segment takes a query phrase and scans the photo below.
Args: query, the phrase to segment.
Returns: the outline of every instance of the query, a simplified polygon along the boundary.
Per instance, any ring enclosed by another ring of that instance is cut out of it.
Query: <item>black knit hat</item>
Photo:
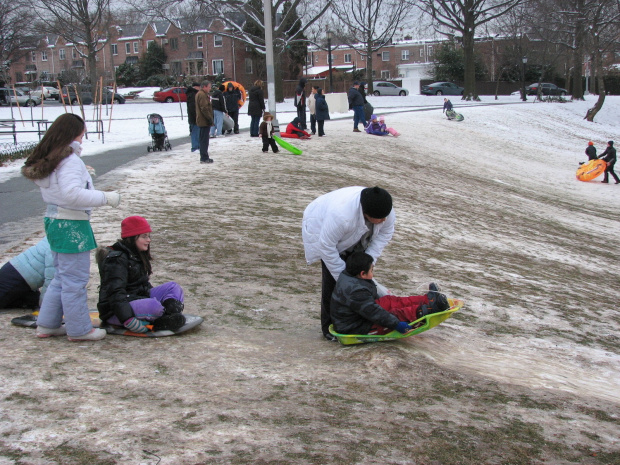
[[[374,187],[362,189],[360,200],[363,213],[374,219],[382,219],[387,217],[390,213],[392,209],[392,197],[387,191],[377,186]]]

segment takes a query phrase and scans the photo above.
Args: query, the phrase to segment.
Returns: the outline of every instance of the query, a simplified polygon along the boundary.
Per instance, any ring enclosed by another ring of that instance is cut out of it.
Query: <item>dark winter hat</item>
[[[150,233],[152,231],[150,226],[146,219],[140,216],[131,216],[124,219],[121,223],[121,238],[131,237],[146,233]]]
[[[608,141],[608,145],[613,146],[614,144],[614,142],[612,141]]]
[[[363,189],[360,197],[360,201],[363,213],[374,219],[382,219],[387,217],[390,213],[392,209],[392,196],[384,189],[377,186]]]
[[[354,81],[353,84],[353,86],[358,85],[360,85],[359,81]]]

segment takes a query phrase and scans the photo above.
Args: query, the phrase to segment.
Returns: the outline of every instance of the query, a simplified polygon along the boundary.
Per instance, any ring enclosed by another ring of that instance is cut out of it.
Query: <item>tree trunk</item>
[[[463,46],[465,63],[464,76],[465,80],[464,85],[463,100],[480,100],[476,92],[475,71],[474,46],[474,36],[473,17],[470,18],[465,22],[469,23],[465,28],[463,35]]]
[[[366,67],[366,73],[365,71],[367,85],[366,92],[368,95],[372,95],[373,89],[373,77],[372,72],[373,66],[372,45],[373,45],[371,40],[367,40],[367,47],[366,54],[367,52]]]
[[[593,107],[588,110],[584,119],[590,122],[593,122],[595,115],[600,111],[603,106],[606,94],[603,76],[602,63],[602,57],[600,52],[593,55],[593,60],[595,64],[595,73],[597,77],[598,87],[598,98],[596,103]]]

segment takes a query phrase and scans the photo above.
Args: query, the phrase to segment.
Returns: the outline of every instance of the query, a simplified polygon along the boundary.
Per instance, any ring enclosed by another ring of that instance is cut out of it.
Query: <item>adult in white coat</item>
[[[322,269],[321,326],[324,337],[329,340],[335,340],[328,331],[331,323],[330,302],[336,281],[345,268],[347,256],[356,251],[365,251],[376,261],[394,234],[395,214],[392,207],[392,198],[387,191],[379,187],[366,188],[358,186],[339,189],[320,196],[308,205],[304,212],[302,227],[302,234],[307,264],[321,260]]]

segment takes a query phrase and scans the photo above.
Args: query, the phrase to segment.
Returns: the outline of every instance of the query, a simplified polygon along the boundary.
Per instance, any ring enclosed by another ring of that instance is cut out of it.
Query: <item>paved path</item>
[[[0,247],[6,246],[23,236],[23,231],[31,231],[42,227],[42,218],[45,207],[38,187],[22,176],[17,176],[0,183]],[[102,152],[92,156],[85,155],[83,159],[86,164],[95,168],[98,177],[148,154],[145,142],[138,145]],[[171,140],[171,144],[173,147],[190,142],[189,136]],[[95,186],[100,189],[104,186],[97,183],[97,178],[95,178]]]

